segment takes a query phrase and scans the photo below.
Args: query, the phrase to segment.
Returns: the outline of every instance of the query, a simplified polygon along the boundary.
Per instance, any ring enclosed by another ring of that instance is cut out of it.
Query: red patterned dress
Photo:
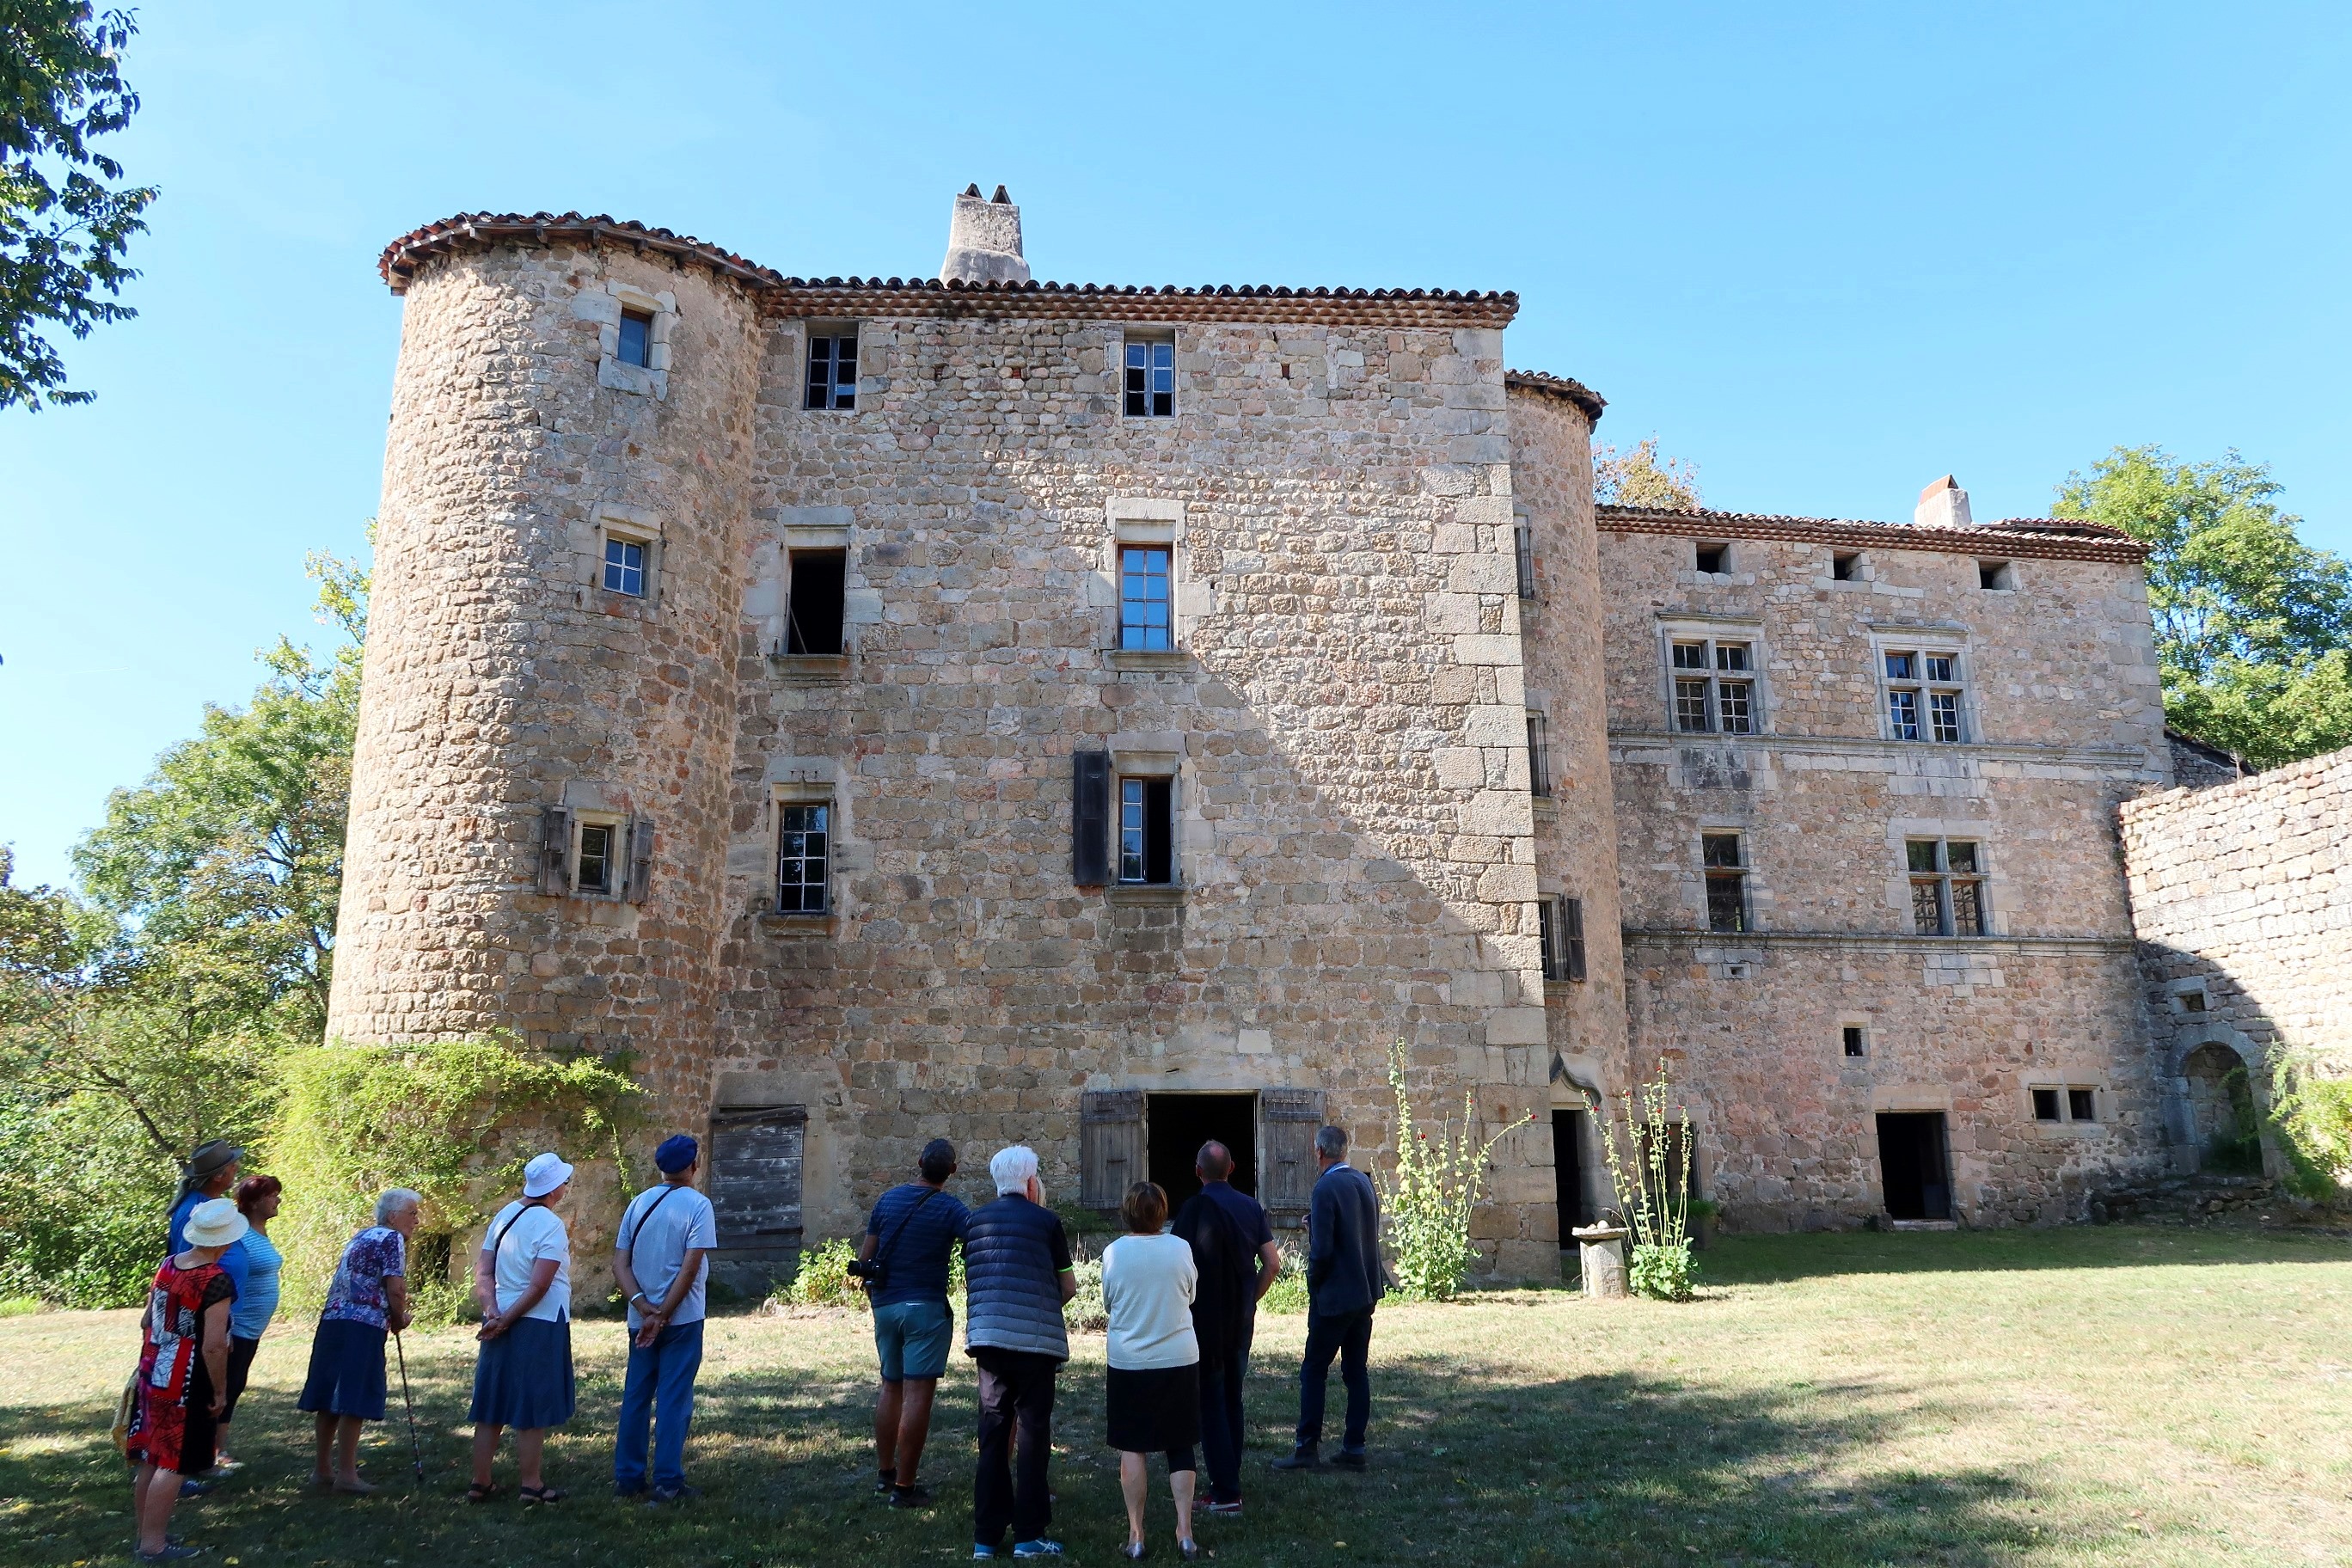
[[[234,1296],[232,1281],[216,1262],[193,1269],[181,1269],[174,1259],[166,1259],[155,1277],[144,1321],[137,1402],[125,1447],[127,1457],[185,1476],[211,1468],[217,1430],[211,1408],[214,1392],[201,1346],[205,1310]],[[225,1322],[218,1329],[226,1346]]]

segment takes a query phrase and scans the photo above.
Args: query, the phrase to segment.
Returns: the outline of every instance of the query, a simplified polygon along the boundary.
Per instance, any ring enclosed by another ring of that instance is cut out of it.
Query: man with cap
[[[638,1194],[625,1211],[616,1239],[613,1275],[627,1300],[630,1349],[618,1422],[614,1471],[615,1492],[625,1497],[646,1492],[649,1431],[654,1440],[649,1503],[661,1504],[699,1495],[684,1479],[683,1456],[691,1420],[695,1380],[701,1362],[706,1300],[706,1258],[717,1243],[712,1203],[692,1185],[699,1164],[698,1140],[681,1133],[664,1141],[654,1156],[664,1181]]]

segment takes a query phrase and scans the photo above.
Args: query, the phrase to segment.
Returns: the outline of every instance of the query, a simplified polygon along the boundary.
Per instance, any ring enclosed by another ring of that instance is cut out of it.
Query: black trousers
[[[1202,1356],[1199,1372],[1201,1445],[1208,1476],[1207,1495],[1212,1501],[1236,1502],[1241,1500],[1240,1474],[1245,1428],[1243,1396],[1250,1342],[1246,1334],[1217,1354]]]
[[[1300,1416],[1296,1437],[1302,1446],[1321,1441],[1328,1373],[1333,1356],[1339,1357],[1348,1401],[1342,1448],[1350,1452],[1364,1448],[1370,1405],[1368,1356],[1374,1309],[1367,1307],[1354,1310],[1325,1314],[1310,1310],[1306,1345],[1300,1373]]]
[[[1045,1354],[983,1349],[972,1352],[978,1372],[979,1454],[974,1497],[974,1543],[1002,1548],[1008,1525],[1016,1542],[1043,1538],[1051,1520],[1048,1471],[1058,1359]],[[1017,1454],[1011,1452],[1015,1421],[1018,1425]]]

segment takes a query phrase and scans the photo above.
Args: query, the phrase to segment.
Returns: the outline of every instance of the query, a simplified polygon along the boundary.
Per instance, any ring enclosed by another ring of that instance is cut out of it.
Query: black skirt
[[[1147,1369],[1108,1368],[1107,1402],[1108,1446],[1124,1452],[1150,1453],[1187,1447],[1197,1443],[1200,1436],[1198,1363],[1171,1367]]]

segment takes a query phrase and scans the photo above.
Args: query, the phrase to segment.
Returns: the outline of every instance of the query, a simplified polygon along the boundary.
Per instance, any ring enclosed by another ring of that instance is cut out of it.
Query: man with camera
[[[919,1159],[919,1181],[891,1188],[875,1204],[852,1273],[864,1281],[871,1301],[882,1384],[874,1420],[879,1490],[893,1507],[920,1507],[932,1498],[918,1482],[919,1463],[926,1443],[938,1380],[946,1368],[953,1340],[953,1319],[948,1298],[951,1248],[967,1235],[971,1213],[959,1199],[942,1190],[957,1169],[954,1147],[942,1138],[926,1144]]]

